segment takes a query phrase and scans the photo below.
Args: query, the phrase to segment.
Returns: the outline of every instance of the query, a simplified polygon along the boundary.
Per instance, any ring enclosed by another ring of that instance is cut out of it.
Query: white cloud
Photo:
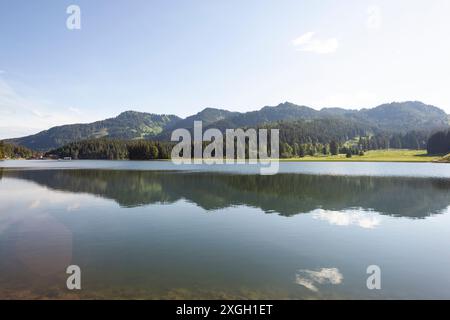
[[[297,51],[310,52],[318,54],[327,54],[334,53],[338,49],[339,43],[337,39],[335,38],[321,39],[317,39],[314,32],[308,32],[297,38],[292,41],[292,46],[296,47]]]
[[[327,283],[335,285],[341,284],[343,280],[343,276],[337,268],[322,268],[318,270],[299,270],[297,274],[296,273],[296,278],[295,283],[303,286],[312,291],[317,292],[319,291],[317,287],[318,284],[325,284]]]
[[[367,28],[373,30],[377,30],[381,28],[382,24],[382,12],[380,7],[378,6],[372,5],[367,8],[367,17],[366,24]]]
[[[358,210],[356,209],[344,211],[336,211],[317,209],[311,212],[314,219],[326,221],[330,224],[340,226],[348,226],[355,225],[365,229],[372,229],[380,225],[381,221],[379,214],[369,211],[365,211],[361,209]]]
[[[39,118],[47,118],[52,117],[48,114],[45,114],[40,111],[36,109],[32,109],[30,110],[33,115]]]

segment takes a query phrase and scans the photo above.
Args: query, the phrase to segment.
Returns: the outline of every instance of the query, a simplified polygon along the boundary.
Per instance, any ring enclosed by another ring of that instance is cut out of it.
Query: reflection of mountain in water
[[[96,170],[31,170],[29,171],[4,171],[2,176],[33,181],[53,189],[81,193],[88,193],[115,200],[122,206],[131,207],[161,202],[169,203],[183,198],[193,202],[207,210],[212,210],[235,205],[245,205],[260,208],[266,212],[274,212],[287,216],[308,212],[315,209],[338,210],[357,207],[374,210],[383,214],[419,218],[440,212],[450,204],[450,179],[401,178],[397,177],[364,177],[281,174],[273,176],[174,172]]]

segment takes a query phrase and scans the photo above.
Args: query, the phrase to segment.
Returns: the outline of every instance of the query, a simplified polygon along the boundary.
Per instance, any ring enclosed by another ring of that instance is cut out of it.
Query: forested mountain
[[[202,121],[204,126],[209,125],[228,118],[233,117],[240,114],[239,112],[233,112],[221,109],[209,108],[205,108],[200,112],[194,115],[188,117],[173,124],[179,128],[189,128],[193,126],[193,121]],[[172,126],[168,126],[168,128],[174,127]]]
[[[152,138],[163,131],[165,127],[181,120],[180,118],[174,115],[161,115],[130,111],[126,111],[116,117],[88,124],[78,124],[58,126],[41,132],[37,134],[15,139],[10,139],[6,141],[16,144],[25,146],[34,150],[44,151],[61,146],[74,141],[96,138],[137,139],[145,139]]]
[[[350,157],[354,155],[363,155],[365,151],[381,149],[422,149],[426,147],[428,136],[427,132],[412,131],[405,134],[399,133],[394,134],[378,133],[376,129],[360,125],[350,120],[340,119],[314,119],[312,120],[282,121],[269,123],[258,127],[268,129],[279,129],[280,135],[280,157],[285,158],[335,154],[345,154]],[[142,140],[123,140],[100,138],[73,142],[48,152],[45,156],[56,158],[70,157],[74,159],[99,159],[120,160],[124,159],[137,160],[170,159],[172,149],[176,142]],[[223,141],[223,155],[227,152]],[[246,144],[246,157],[248,157],[248,144]],[[204,142],[203,147],[207,146],[209,142]]]
[[[398,131],[405,132],[413,130],[420,130],[440,128],[448,126],[449,123],[448,116],[444,111],[436,107],[418,102],[404,102],[402,103],[397,103],[385,104],[372,109],[363,109],[357,113],[357,117],[368,121],[383,130],[392,131]]]
[[[233,112],[221,109],[211,108],[205,108],[200,112],[194,115],[188,117],[179,121],[173,123],[167,126],[162,133],[160,133],[157,137],[158,140],[166,141],[170,141],[172,130],[179,128],[184,128],[192,131],[194,126],[194,121],[202,121],[202,124],[204,127],[212,125],[221,121],[222,120],[230,118],[240,114],[239,112]]]
[[[429,133],[448,128],[449,122],[448,115],[442,110],[436,107],[419,102],[408,102],[385,104],[372,109],[350,110],[335,108],[324,108],[319,111],[308,107],[285,102],[276,106],[267,106],[257,111],[243,113],[211,108],[207,108],[196,114],[183,119],[173,115],[161,115],[130,111],[125,112],[114,118],[99,121],[89,124],[78,124],[55,127],[31,136],[7,140],[10,142],[36,150],[48,150],[62,146],[71,142],[95,138],[132,139],[147,139],[163,141],[169,141],[173,130],[177,128],[192,129],[194,121],[202,121],[204,129],[212,127],[223,130],[228,129],[268,126],[273,126],[283,123],[283,130],[288,130],[299,140],[306,139],[303,132],[313,125],[328,124],[322,129],[331,134],[331,130],[339,130],[342,125],[351,126],[353,131],[364,131],[365,135],[386,133],[392,135],[404,135],[412,130]],[[334,133],[340,137],[339,132]],[[291,121],[289,125],[284,124]],[[307,123],[312,120],[312,124]]]
[[[364,126],[349,120],[341,119],[314,119],[312,120],[298,120],[293,122],[287,121],[273,122],[260,126],[259,128],[273,129],[275,128],[280,130],[281,153],[284,153],[283,157],[300,156],[299,152],[301,147],[308,153],[323,153],[324,148],[329,150],[329,143],[334,140],[337,144],[342,145],[348,140],[371,135],[373,130]],[[138,159],[142,160],[149,159],[168,159],[170,156],[170,151],[174,143],[158,141],[142,140],[119,140],[102,138],[100,139],[92,139],[74,142],[68,144],[51,151],[47,155],[61,158],[66,157],[71,157],[75,159]],[[287,150],[292,146],[293,150]]]
[[[449,123],[448,116],[444,111],[436,107],[418,102],[408,102],[385,104],[372,109],[352,110],[337,108],[324,108],[319,111],[305,106],[300,106],[287,102],[271,107],[267,106],[258,111],[254,111],[243,113],[233,113],[216,122],[203,122],[204,128],[214,127],[221,130],[237,128],[255,127],[270,124],[274,124],[282,122],[294,122],[298,120],[329,120],[328,123],[333,126],[332,122],[336,121],[338,127],[344,121],[351,121],[354,127],[364,128],[366,132],[378,133],[385,132],[393,134],[405,134],[410,131],[427,131],[429,132],[448,127]],[[168,140],[173,127],[157,137],[162,140]],[[186,125],[179,125],[181,122],[175,124],[175,127],[180,127],[190,129],[194,120],[192,118],[190,127]],[[305,122],[297,122],[298,125],[305,125]]]
[[[258,111],[253,111],[244,113],[240,113],[214,123],[209,126],[223,130],[229,128],[255,127],[262,124],[286,120],[298,120],[302,119],[307,120],[315,119],[320,117],[320,112],[311,108],[304,106],[300,106],[287,102],[286,102],[273,107],[267,106]]]
[[[325,108],[320,111],[322,116],[341,117],[348,119],[352,119],[356,121],[364,121],[377,128],[384,131],[405,133],[414,130],[434,130],[440,128],[446,128],[449,124],[449,119],[447,114],[442,110],[434,106],[424,104],[416,101],[410,102],[393,103],[381,105],[372,109],[349,110],[338,108]]]

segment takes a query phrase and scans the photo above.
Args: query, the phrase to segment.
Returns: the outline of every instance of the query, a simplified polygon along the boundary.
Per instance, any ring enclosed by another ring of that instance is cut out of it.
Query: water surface
[[[450,163],[403,163],[397,162],[391,163],[379,162],[294,162],[279,162],[279,173],[313,174],[320,175],[392,176],[450,178]],[[66,161],[44,160],[13,160],[0,162],[0,167],[8,168],[27,169],[31,168],[35,169],[39,168],[46,169],[100,169],[121,170],[172,171],[213,172],[222,172],[246,174],[259,174],[262,164],[217,164],[213,165],[201,164],[189,164],[177,165],[169,161],[164,160],[158,161],[135,161],[119,160],[115,161],[107,160],[80,160]]]
[[[395,164],[396,173],[388,163],[373,164],[361,163],[352,170],[353,163],[281,163],[281,173],[274,176],[260,176],[244,166],[232,170],[208,166],[174,170],[170,162],[70,161],[2,162],[0,172],[0,298],[137,298],[142,299],[211,298],[331,299],[338,298],[450,298],[450,175],[448,166],[439,164]],[[79,265],[82,271],[82,291],[75,292],[67,291],[65,268],[71,264]],[[382,290],[368,290],[366,286],[366,267],[374,264],[380,266],[382,273]]]

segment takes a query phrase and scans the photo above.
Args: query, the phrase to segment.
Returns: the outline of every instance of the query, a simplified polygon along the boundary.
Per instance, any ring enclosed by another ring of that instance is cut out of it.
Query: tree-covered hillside
[[[77,124],[54,127],[50,129],[31,136],[8,140],[11,142],[28,147],[34,150],[44,151],[64,145],[71,142],[95,138],[104,138],[102,137],[121,139],[142,139],[151,138],[162,132],[165,127],[179,121],[179,117],[172,115],[158,115],[132,111],[128,111],[122,113],[116,117],[88,124]]]
[[[202,121],[204,128],[217,128],[223,131],[229,129],[268,126],[273,127],[282,123],[291,122],[290,126],[285,124],[283,129],[289,137],[290,141],[303,141],[308,138],[308,131],[311,125],[327,124],[322,128],[328,136],[336,135],[341,136],[342,125],[346,122],[346,130],[361,132],[370,132],[374,134],[403,135],[411,131],[422,132],[432,132],[449,128],[448,116],[444,111],[436,107],[418,102],[409,102],[385,104],[372,109],[350,110],[335,108],[326,108],[319,111],[308,107],[285,102],[276,106],[267,106],[257,111],[243,113],[211,108],[207,108],[196,114],[183,119],[173,115],[161,115],[130,111],[125,112],[114,118],[87,124],[77,124],[54,127],[31,136],[6,140],[10,142],[36,150],[47,151],[74,142],[89,139],[104,138],[128,140],[145,139],[164,141],[169,141],[173,130],[180,128],[192,129],[195,121]],[[348,136],[353,136],[352,131]]]
[[[258,129],[278,129],[280,134],[280,157],[285,158],[324,155],[346,154],[350,156],[355,155],[360,155],[369,150],[388,149],[422,149],[426,147],[428,133],[419,131],[412,131],[405,134],[400,133],[390,134],[380,131],[375,127],[364,126],[350,120],[338,119],[315,119],[311,120],[283,121],[262,125]],[[176,142],[169,142],[145,140],[123,140],[100,138],[73,142],[49,152],[47,156],[60,157],[71,157],[75,159],[129,159],[136,160],[169,159],[172,148]],[[210,143],[203,142],[204,147]]]
[[[447,114],[442,110],[434,106],[423,104],[425,103],[414,101],[408,102],[385,104],[372,109],[364,109],[358,112],[355,117],[368,121],[382,130],[404,133],[413,130],[421,130],[443,128],[448,127],[449,123]]]

